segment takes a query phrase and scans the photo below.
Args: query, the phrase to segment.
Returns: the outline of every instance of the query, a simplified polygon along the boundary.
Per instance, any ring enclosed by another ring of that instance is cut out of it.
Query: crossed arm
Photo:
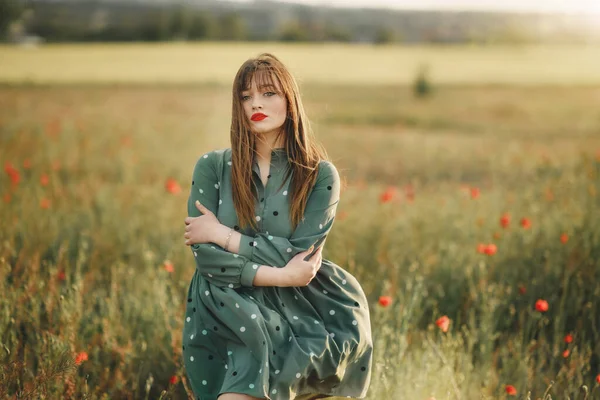
[[[337,170],[330,162],[323,161],[320,165],[317,180],[307,202],[303,219],[289,238],[275,236],[261,233],[252,236],[233,231],[227,251],[223,250],[230,227],[216,222],[205,244],[188,240],[194,255],[199,271],[206,279],[219,286],[233,288],[243,286],[290,286],[288,277],[281,267],[285,266],[301,252],[303,259],[311,248],[321,248],[333,224],[340,193],[340,182]],[[192,186],[188,202],[188,219],[216,213],[218,208],[220,192],[220,185],[216,169],[218,153],[211,152],[199,158],[194,169]],[[196,207],[197,199],[201,205]],[[203,207],[208,212],[201,212]]]

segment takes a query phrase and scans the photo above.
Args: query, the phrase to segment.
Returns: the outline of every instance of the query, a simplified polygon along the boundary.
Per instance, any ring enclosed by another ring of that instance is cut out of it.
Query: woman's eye
[[[271,92],[266,92],[265,94],[269,96],[269,97],[274,95],[277,93]]]
[[[242,96],[242,100],[244,101],[248,99],[250,97],[248,96]]]

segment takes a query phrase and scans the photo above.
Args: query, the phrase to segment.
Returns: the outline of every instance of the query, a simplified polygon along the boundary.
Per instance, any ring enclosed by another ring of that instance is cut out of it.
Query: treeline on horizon
[[[0,0],[0,33],[5,39],[13,40],[26,36],[37,36],[48,42],[108,42],[145,41],[152,42],[177,40],[192,41],[239,41],[334,42],[401,43],[451,43],[508,44],[549,42],[556,43],[574,43],[590,41],[590,35],[575,18],[568,20],[556,15],[470,12],[404,11],[377,9],[339,9],[264,1],[249,4],[212,1],[189,2],[185,4],[163,4],[145,1],[132,2],[82,1],[31,1],[27,3],[18,3],[12,0]]]

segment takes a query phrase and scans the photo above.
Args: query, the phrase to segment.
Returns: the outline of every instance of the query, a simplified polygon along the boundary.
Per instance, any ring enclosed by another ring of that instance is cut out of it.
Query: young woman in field
[[[193,171],[184,236],[193,253],[197,267],[189,286],[183,333],[183,354],[186,373],[196,398],[201,400],[314,399],[336,396],[355,398],[364,398],[370,382],[372,358],[372,342],[368,304],[360,285],[354,277],[336,264],[322,257],[322,249],[333,224],[340,193],[340,179],[335,166],[327,160],[325,151],[315,144],[294,78],[283,64],[271,54],[265,53],[241,65],[233,84],[232,121],[230,133],[231,147],[206,153],[199,158]]]

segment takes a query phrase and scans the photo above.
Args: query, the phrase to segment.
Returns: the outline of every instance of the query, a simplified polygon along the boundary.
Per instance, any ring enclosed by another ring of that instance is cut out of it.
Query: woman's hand
[[[307,250],[299,253],[291,259],[281,271],[283,275],[282,284],[281,286],[291,286],[295,287],[300,286],[307,286],[312,280],[321,266],[322,260],[322,250],[323,246],[319,247],[313,256],[308,261],[304,261],[305,256],[306,257],[312,252],[314,245]]]
[[[220,223],[215,215],[198,201],[194,204],[203,215],[196,217],[189,217],[185,218],[185,224],[186,224],[184,237],[186,238],[185,244],[188,245],[203,243],[208,243],[213,241],[213,234],[220,224]]]

